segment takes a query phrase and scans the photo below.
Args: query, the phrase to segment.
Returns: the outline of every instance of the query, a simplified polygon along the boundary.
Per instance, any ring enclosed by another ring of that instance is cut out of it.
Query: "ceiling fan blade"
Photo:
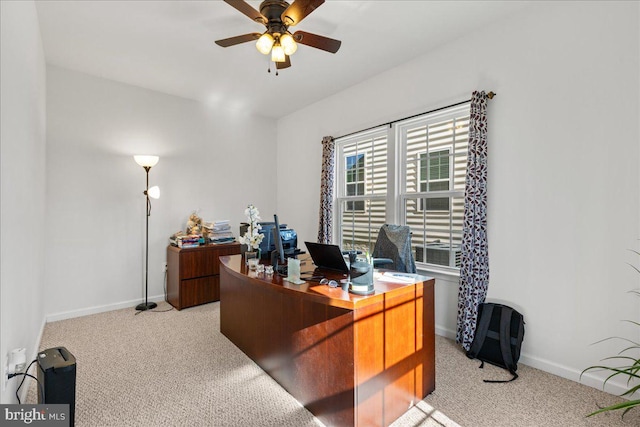
[[[263,16],[260,12],[255,9],[250,5],[243,0],[224,0],[225,2],[233,7],[251,19],[262,24],[266,25],[268,21],[266,17]]]
[[[281,14],[281,19],[284,24],[288,26],[292,26],[296,25],[317,8],[325,2],[325,0],[296,0]]]
[[[283,62],[276,62],[276,67],[278,70],[281,69],[287,68],[291,66],[290,58],[289,55],[285,55],[285,61]]]
[[[298,43],[302,44],[333,53],[336,53],[339,49],[341,45],[341,41],[303,31],[298,31],[293,34],[294,40]]]
[[[257,40],[262,35],[259,33],[251,33],[224,39],[215,41],[216,44],[222,47],[228,47],[247,42]]]

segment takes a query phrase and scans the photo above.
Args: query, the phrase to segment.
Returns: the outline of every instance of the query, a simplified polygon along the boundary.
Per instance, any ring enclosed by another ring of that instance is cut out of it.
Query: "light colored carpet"
[[[40,349],[65,346],[77,359],[76,426],[145,426],[263,426],[286,427],[322,426],[320,422],[219,332],[219,302],[179,311],[137,313],[131,308],[46,324]],[[445,426],[449,427],[516,426],[640,426],[640,413],[632,411],[622,421],[619,414],[606,414],[586,419],[585,415],[601,405],[607,405],[621,399],[598,390],[519,364],[519,380],[505,384],[485,384],[482,379],[510,378],[507,372],[490,365],[478,370],[478,362],[467,359],[460,348],[448,339],[436,337],[436,390],[395,422],[392,426]],[[36,390],[32,383],[27,401],[33,403],[36,399]],[[169,309],[168,304],[161,302],[157,310]]]

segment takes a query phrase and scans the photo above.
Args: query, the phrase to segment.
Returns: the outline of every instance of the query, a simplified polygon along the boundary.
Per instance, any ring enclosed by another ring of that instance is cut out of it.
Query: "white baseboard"
[[[447,328],[442,327],[438,325],[435,325],[435,331],[436,335],[442,336],[449,339],[455,340],[456,338],[456,331],[451,330]]]
[[[47,315],[45,319],[46,323],[51,322],[94,314],[131,307],[132,308],[143,301],[142,298],[110,304],[86,308],[51,314]],[[148,297],[148,301],[157,302],[164,301],[165,297],[164,294]]]
[[[621,377],[617,382],[616,379],[609,380],[603,389],[603,382],[609,374],[603,374],[601,377],[594,373],[586,373],[580,377],[581,372],[571,368],[543,359],[531,356],[521,352],[519,363],[562,377],[606,392],[611,394],[620,395],[630,388],[626,384],[626,380]],[[435,333],[440,336],[450,339],[455,340],[456,336],[456,331],[437,325],[435,327]],[[638,398],[636,393],[632,398]]]
[[[583,384],[611,394],[621,395],[631,387],[626,384],[626,379],[622,377],[609,380],[603,388],[603,382],[610,373],[603,372],[599,375],[594,372],[588,372],[581,376],[581,371],[546,360],[524,354],[521,354],[520,361],[524,364],[531,367]],[[637,398],[637,394],[631,397],[632,398]]]

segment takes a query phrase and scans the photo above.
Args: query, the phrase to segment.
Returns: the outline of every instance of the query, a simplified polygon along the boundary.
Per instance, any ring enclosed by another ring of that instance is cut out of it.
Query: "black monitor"
[[[277,214],[274,214],[274,218],[275,226],[273,229],[273,236],[275,247],[275,249],[272,253],[272,263],[275,269],[279,263],[284,264],[285,260],[284,253],[284,249],[282,239],[280,232],[280,227]]]

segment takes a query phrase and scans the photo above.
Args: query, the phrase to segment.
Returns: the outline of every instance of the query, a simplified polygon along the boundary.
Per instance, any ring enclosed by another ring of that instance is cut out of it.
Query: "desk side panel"
[[[385,333],[384,300],[377,303],[357,310],[355,314],[354,327],[356,387],[356,426],[379,426],[384,418],[384,386],[383,382],[384,365]]]
[[[421,331],[422,340],[421,357],[423,370],[421,383],[417,383],[416,398],[420,400],[435,390],[435,308],[435,279],[430,279],[417,288],[417,297],[423,303],[417,305],[418,310],[416,313],[416,324],[421,327]]]
[[[222,265],[220,280],[220,331],[326,425],[339,426],[354,426],[354,377],[353,311],[341,308],[329,306],[298,297],[293,293],[278,292],[270,286],[242,275],[237,275]]]
[[[302,324],[291,336],[292,344],[294,387],[291,392],[296,398],[325,424],[333,426],[353,426],[355,395],[354,391],[353,312],[313,302],[305,301],[302,305]]]
[[[425,397],[435,386],[435,344],[433,306],[433,284],[425,288],[421,282],[412,287],[385,295],[385,300],[374,306],[369,306],[356,312],[355,325],[356,359],[356,426],[383,426],[391,423],[407,411],[409,407]]]

